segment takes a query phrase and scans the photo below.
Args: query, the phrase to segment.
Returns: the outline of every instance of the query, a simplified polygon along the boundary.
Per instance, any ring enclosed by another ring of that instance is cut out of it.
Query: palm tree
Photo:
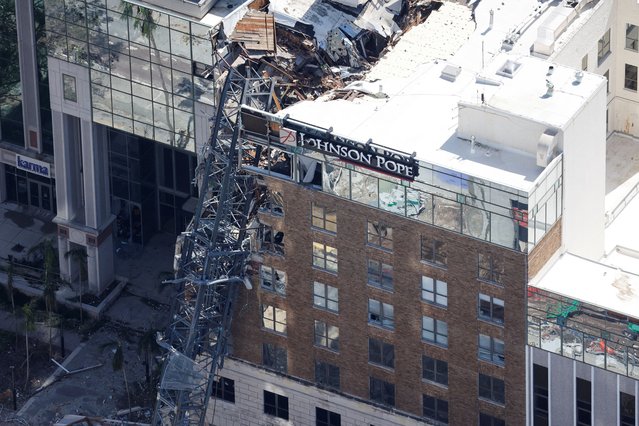
[[[18,329],[17,314],[15,305],[14,290],[13,284],[14,276],[14,261],[12,256],[9,256],[9,264],[7,270],[7,288],[9,295],[11,303],[12,309],[12,313],[14,318],[14,322],[16,342],[16,351],[18,348]]]
[[[70,250],[65,253],[65,259],[71,258],[73,262],[77,262],[79,266],[79,292],[80,314],[80,323],[82,326],[83,320],[82,295],[83,295],[83,282],[87,274],[87,254],[85,248],[75,248]]]
[[[33,306],[35,300],[32,300],[29,304],[25,304],[22,308],[23,313],[25,317],[25,333],[26,355],[26,371],[25,388],[26,390],[29,379],[30,372],[29,370],[30,366],[29,361],[30,356],[29,351],[29,332],[35,330],[35,318]]]
[[[43,258],[44,273],[43,280],[43,296],[45,303],[45,307],[47,315],[49,328],[49,355],[52,356],[52,341],[51,326],[53,322],[53,315],[56,309],[56,301],[55,294],[59,287],[59,282],[54,279],[55,270],[57,262],[56,250],[50,239],[45,239],[29,250],[29,254],[39,251]]]
[[[153,329],[149,329],[142,334],[138,342],[138,354],[144,353],[145,365],[145,369],[147,385],[151,385],[150,368],[150,354],[155,351],[158,347],[155,336],[156,336],[157,330]]]

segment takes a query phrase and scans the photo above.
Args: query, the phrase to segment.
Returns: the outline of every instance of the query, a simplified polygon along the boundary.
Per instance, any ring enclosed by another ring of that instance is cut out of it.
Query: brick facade
[[[264,264],[273,266],[287,273],[286,297],[261,289],[257,276],[253,281],[254,289],[240,294],[233,324],[233,356],[260,365],[262,361],[262,343],[275,343],[288,349],[288,375],[315,382],[314,360],[325,361],[340,367],[341,392],[365,399],[369,399],[369,375],[395,384],[395,409],[422,417],[422,393],[449,400],[449,424],[477,425],[479,411],[506,419],[508,424],[523,424],[525,420],[525,366],[524,351],[526,331],[525,299],[526,277],[526,255],[353,202],[333,197],[322,192],[280,180],[265,178],[268,187],[283,194],[285,204],[283,217],[260,214],[260,219],[284,231],[285,256],[264,254]],[[501,406],[478,399],[478,371],[506,381],[506,404]],[[479,292],[505,300],[505,327],[477,319]],[[490,335],[506,342],[504,368],[478,359],[478,333]],[[448,282],[448,308],[437,307],[421,300],[421,275],[425,275]],[[394,291],[387,291],[367,284],[367,257],[393,265]],[[445,243],[448,257],[446,269],[420,261],[420,238],[423,234]],[[312,267],[312,241],[329,244],[338,249],[338,274],[333,274]],[[421,336],[422,314],[448,323],[448,349],[423,342]],[[287,336],[282,336],[261,328],[260,304],[271,304],[287,311]],[[339,288],[339,313],[335,314],[313,307],[313,284],[314,280]],[[449,363],[449,387],[445,387],[422,380],[422,353]],[[385,368],[368,363],[368,337],[379,339],[395,346],[395,369]],[[368,323],[368,297],[394,305],[395,329],[391,331]],[[314,346],[314,320],[320,320],[339,327],[340,353]],[[504,268],[503,286],[477,280],[477,258],[479,253],[491,255]],[[367,220],[382,221],[393,229],[393,251],[388,252],[367,243]],[[337,234],[311,228],[311,202],[337,209]]]

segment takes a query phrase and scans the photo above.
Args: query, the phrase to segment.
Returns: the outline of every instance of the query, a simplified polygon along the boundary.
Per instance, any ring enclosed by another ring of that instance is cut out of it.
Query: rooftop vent
[[[542,167],[547,167],[550,162],[554,159],[555,155],[555,151],[557,147],[558,143],[558,129],[549,128],[544,131],[540,137],[537,148],[536,162],[537,166]]]
[[[512,60],[507,60],[497,72],[498,75],[504,76],[510,78],[512,78],[519,68],[520,68],[521,64]]]
[[[446,65],[443,69],[441,74],[441,78],[448,81],[454,82],[459,74],[461,73],[461,67],[452,65]]]

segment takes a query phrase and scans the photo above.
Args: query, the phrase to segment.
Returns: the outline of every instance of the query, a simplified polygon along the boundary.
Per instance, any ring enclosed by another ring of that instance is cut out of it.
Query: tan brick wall
[[[341,391],[363,398],[369,398],[369,375],[396,384],[396,409],[422,416],[422,393],[449,400],[450,425],[472,425],[477,423],[479,410],[505,418],[510,425],[525,424],[525,321],[526,255],[348,201],[283,181],[265,179],[272,189],[282,191],[285,204],[285,217],[263,218],[284,228],[286,257],[265,255],[265,263],[286,271],[288,278],[286,298],[261,290],[256,279],[252,291],[242,290],[237,302],[233,327],[233,355],[261,365],[261,342],[276,343],[288,347],[288,374],[314,382],[314,360],[324,360],[340,367]],[[507,395],[505,408],[478,400],[478,371],[505,379]],[[505,328],[477,320],[477,296],[480,291],[505,300]],[[260,329],[259,300],[287,310],[288,332],[286,338]],[[478,336],[479,332],[503,339],[506,343],[506,367],[500,367],[478,360]],[[367,285],[366,256],[392,264],[394,269],[394,292],[389,292]],[[423,314],[449,322],[449,346],[447,350],[421,341],[421,318]],[[442,309],[421,301],[421,275],[428,275],[448,282],[448,309]],[[422,234],[447,242],[448,264],[445,270],[420,261],[420,238]],[[366,219],[384,221],[393,227],[394,250],[389,254],[366,243]],[[477,280],[477,256],[479,252],[491,254],[505,266],[505,286],[498,286]],[[340,327],[340,354],[313,346],[313,319],[320,319]],[[449,361],[449,388],[422,381],[421,354]],[[368,337],[374,337],[395,345],[395,369],[387,369],[368,364]],[[338,275],[312,268],[312,241],[328,243],[338,248]],[[395,331],[369,325],[367,319],[368,297],[392,304],[395,310]],[[313,280],[339,287],[339,315],[313,308]],[[311,201],[337,208],[337,235],[311,229]]]
[[[562,219],[559,219],[529,254],[528,267],[528,280],[532,279],[541,269],[555,252],[561,247]]]

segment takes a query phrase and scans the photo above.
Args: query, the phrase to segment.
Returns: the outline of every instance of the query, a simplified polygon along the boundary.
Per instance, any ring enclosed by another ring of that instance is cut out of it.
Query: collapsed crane
[[[204,425],[206,418],[206,411],[217,370],[222,366],[230,330],[234,302],[239,286],[245,282],[244,272],[250,251],[246,228],[257,209],[258,198],[254,196],[256,185],[254,177],[239,170],[240,107],[244,104],[263,111],[270,111],[273,86],[272,81],[258,76],[248,63],[232,67],[226,58],[234,56],[227,53],[225,59],[216,53],[216,66],[212,70],[217,80],[226,77],[217,97],[217,109],[208,146],[203,149],[198,176],[200,195],[193,219],[185,232],[179,237],[178,246],[181,250],[173,283],[178,286],[169,326],[165,337],[159,336],[158,341],[168,352],[162,371],[152,425]]]

